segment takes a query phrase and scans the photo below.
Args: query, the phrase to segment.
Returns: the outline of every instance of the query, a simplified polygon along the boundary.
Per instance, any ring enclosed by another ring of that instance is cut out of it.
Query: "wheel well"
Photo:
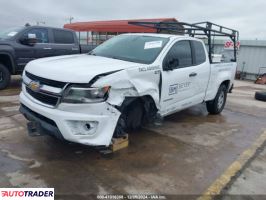
[[[225,85],[228,91],[230,88],[229,89],[230,85],[230,80],[225,80],[227,81],[223,81],[221,84],[221,85]]]
[[[137,101],[140,101],[143,106],[144,114],[146,119],[150,119],[154,117],[156,114],[158,110],[154,101],[152,97],[148,95],[144,95],[146,96],[136,97],[126,97],[122,105],[118,108],[121,112],[128,106]]]
[[[152,97],[148,95],[141,97],[141,101],[143,102],[143,105],[145,113],[146,114],[149,116],[151,116],[156,115],[156,114],[158,110],[154,101]]]
[[[0,64],[2,64],[8,69],[11,74],[13,73],[13,67],[12,62],[10,58],[10,56],[6,55],[0,55]]]

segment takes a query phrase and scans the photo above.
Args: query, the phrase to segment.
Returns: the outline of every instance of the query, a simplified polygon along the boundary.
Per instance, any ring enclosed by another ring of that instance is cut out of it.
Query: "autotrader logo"
[[[1,188],[0,190],[0,194],[1,200],[42,200],[54,200],[54,188]]]

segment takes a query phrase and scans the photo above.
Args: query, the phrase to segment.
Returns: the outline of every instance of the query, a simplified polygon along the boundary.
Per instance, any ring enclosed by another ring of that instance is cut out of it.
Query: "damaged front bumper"
[[[65,140],[86,145],[97,146],[109,146],[115,130],[117,122],[121,113],[117,109],[105,102],[92,104],[68,104],[64,103],[60,104],[57,108],[49,108],[44,106],[37,103],[21,92],[20,97],[21,106],[20,110],[25,116],[29,121],[33,122],[34,126],[30,128],[36,128],[38,132],[42,135],[46,134],[48,135],[52,135],[60,139],[65,139]]]

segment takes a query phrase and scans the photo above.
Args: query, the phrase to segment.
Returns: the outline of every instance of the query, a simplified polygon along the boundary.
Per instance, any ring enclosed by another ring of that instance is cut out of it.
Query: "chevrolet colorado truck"
[[[73,54],[88,53],[92,48],[89,46],[81,45],[80,46],[76,35],[73,31],[66,29],[53,28],[38,26],[27,26],[23,27],[18,27],[6,30],[0,32],[0,89],[4,89],[8,86],[10,81],[11,75],[21,74],[26,64],[31,61],[35,59],[46,57],[64,55]]]
[[[27,65],[23,73],[23,83],[20,98],[21,105],[20,110],[29,121],[28,127],[30,135],[51,135],[64,140],[94,146],[109,146],[112,142],[112,138],[122,137],[128,129],[140,128],[142,124],[150,121],[157,116],[163,117],[198,104],[205,102],[209,114],[217,114],[221,113],[225,105],[228,92],[233,83],[236,69],[236,60],[226,63],[211,63],[208,52],[203,41],[194,37],[166,34],[133,33],[119,35],[105,42],[97,47],[88,54],[55,57],[39,59],[31,62]]]

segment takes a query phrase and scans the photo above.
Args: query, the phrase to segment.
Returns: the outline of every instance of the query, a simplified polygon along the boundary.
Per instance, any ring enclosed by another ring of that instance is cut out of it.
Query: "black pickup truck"
[[[84,45],[80,45],[77,37],[75,32],[71,30],[65,29],[47,27],[37,26],[26,26],[24,27],[19,27],[0,32],[0,89],[6,88],[9,84],[12,75],[21,74],[26,64],[31,61],[35,59],[46,57],[65,55],[75,54],[86,53],[93,49],[93,46]]]

